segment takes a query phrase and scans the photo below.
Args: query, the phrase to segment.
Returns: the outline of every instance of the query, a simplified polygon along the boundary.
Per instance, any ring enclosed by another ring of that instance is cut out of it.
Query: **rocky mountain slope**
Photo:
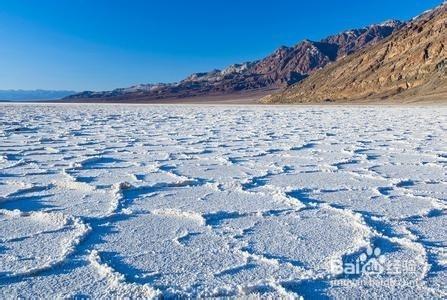
[[[266,97],[262,100],[267,103],[278,102],[287,103],[325,101],[342,101],[372,99],[376,100],[393,99],[425,99],[429,97],[441,97],[438,95],[447,95],[447,3],[444,4],[415,18],[389,37],[377,43],[324,68],[314,73],[305,80],[288,88],[283,92],[276,95]]]
[[[341,58],[356,52],[370,45],[375,44],[388,36],[404,25],[398,21],[389,21],[384,23],[370,26],[365,28],[351,30],[329,37],[318,42],[307,40],[303,41],[292,47],[282,46],[273,53],[262,60],[232,65],[223,70],[215,70],[204,73],[195,73],[178,83],[168,84],[146,84],[125,88],[116,89],[112,91],[98,92],[87,91],[67,97],[67,99],[106,98],[121,100],[143,98],[148,100],[155,99],[182,98],[201,96],[221,95],[260,90],[269,90],[283,88],[302,80],[312,73]]]

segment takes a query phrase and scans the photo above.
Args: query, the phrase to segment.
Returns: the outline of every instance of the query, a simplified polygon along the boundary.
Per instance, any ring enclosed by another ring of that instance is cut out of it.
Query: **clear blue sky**
[[[370,1],[348,0],[300,0],[127,0],[0,0],[0,89],[37,89],[105,90],[141,83],[178,81],[190,73],[225,67],[229,64],[261,58],[282,45],[292,45],[305,38],[316,40],[347,29],[360,27],[392,18],[405,20],[439,4],[442,0],[378,0]]]

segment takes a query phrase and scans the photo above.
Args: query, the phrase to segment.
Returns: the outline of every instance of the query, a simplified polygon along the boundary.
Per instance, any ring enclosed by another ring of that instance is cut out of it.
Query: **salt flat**
[[[447,297],[447,107],[318,107],[119,105],[25,105],[1,104],[0,118],[0,298],[89,296],[96,297],[153,297],[240,296],[338,298],[415,297]]]

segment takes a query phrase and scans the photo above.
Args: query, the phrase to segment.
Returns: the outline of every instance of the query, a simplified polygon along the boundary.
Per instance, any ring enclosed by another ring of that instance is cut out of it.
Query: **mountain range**
[[[67,99],[87,99],[134,100],[152,100],[227,95],[264,90],[264,94],[270,91],[281,89],[301,81],[314,72],[344,57],[349,56],[370,45],[374,45],[401,28],[405,24],[394,19],[383,23],[369,26],[365,28],[349,30],[326,38],[318,42],[307,40],[302,41],[291,47],[282,46],[271,54],[261,60],[232,65],[222,70],[213,70],[209,72],[192,74],[178,83],[143,84],[125,88],[120,88],[110,91],[97,92],[87,91],[69,96]]]
[[[277,94],[265,97],[262,101],[266,103],[329,102],[338,102],[358,100],[382,100],[416,101],[427,100],[438,101],[447,96],[447,2],[442,5],[415,18],[397,30],[387,38],[342,59],[312,74],[307,78]]]
[[[25,101],[48,100],[54,100],[61,99],[68,96],[76,93],[75,91],[57,90],[42,90],[0,90],[0,101]]]
[[[234,99],[239,95],[257,93],[263,103],[288,103],[333,102],[372,100],[380,101],[394,99],[401,101],[415,101],[445,98],[447,93],[447,1],[432,10],[427,11],[407,22],[392,20],[358,29],[349,30],[318,41],[304,40],[291,47],[283,46],[261,60],[232,65],[224,69],[192,74],[178,83],[143,84],[130,87],[100,92],[87,91],[68,96],[64,100],[77,101],[153,101],[195,98],[209,98],[228,95]]]

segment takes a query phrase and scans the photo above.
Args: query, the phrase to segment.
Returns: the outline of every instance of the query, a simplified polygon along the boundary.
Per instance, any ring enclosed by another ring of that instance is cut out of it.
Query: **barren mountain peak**
[[[444,4],[429,12],[423,14],[408,23],[388,38],[382,40],[317,72],[313,74],[303,81],[289,88],[282,93],[264,98],[264,102],[288,102],[341,101],[368,99],[421,99],[447,93],[447,51],[446,47],[447,35],[447,6]]]

